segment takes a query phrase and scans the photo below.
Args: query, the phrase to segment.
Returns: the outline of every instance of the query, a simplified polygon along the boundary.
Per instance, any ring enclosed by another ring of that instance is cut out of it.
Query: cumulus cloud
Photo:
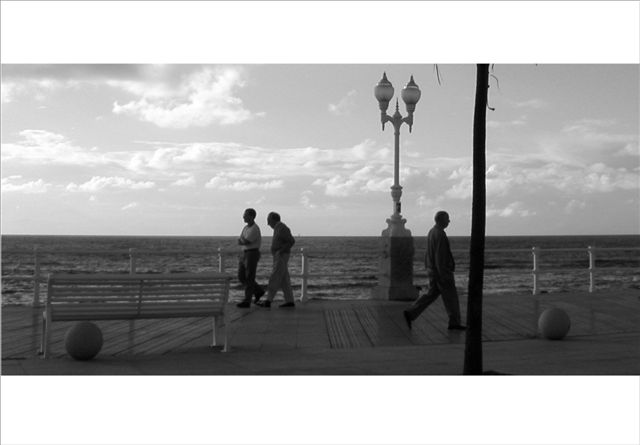
[[[173,186],[181,187],[188,186],[195,186],[196,182],[195,177],[192,175],[188,175],[190,176],[183,177],[170,184]]]
[[[192,127],[202,127],[216,123],[222,125],[239,124],[260,115],[253,113],[244,107],[242,100],[237,95],[237,90],[243,87],[246,82],[240,69],[227,67],[218,69],[206,68],[189,75],[175,88],[168,88],[162,84],[144,84],[136,82],[111,82],[112,86],[119,86],[135,94],[142,96],[138,99],[122,104],[115,102],[112,110],[115,114],[131,116],[143,121],[151,123],[160,127],[182,129]]]
[[[488,129],[489,128],[497,129],[506,128],[521,127],[527,124],[527,116],[522,116],[518,118],[508,121],[504,121],[488,120],[486,124]]]
[[[42,179],[17,184],[13,181],[17,179],[21,179],[21,175],[15,175],[1,179],[1,188],[2,192],[18,192],[30,194],[35,194],[46,193],[52,186],[52,184],[46,182]]]
[[[586,201],[582,200],[573,199],[569,201],[565,207],[564,212],[567,214],[572,214],[579,210],[585,209],[586,207]]]
[[[441,195],[436,197],[428,197],[424,195],[419,195],[416,201],[417,206],[421,208],[432,209],[441,205],[445,197]]]
[[[612,167],[625,167],[631,164],[638,165],[640,152],[638,141],[639,137],[637,133],[624,133],[616,131],[617,122],[612,119],[583,119],[566,123],[563,127],[561,133],[553,140],[546,141],[542,149],[548,160],[575,165],[583,167],[604,160]]]
[[[335,197],[345,197],[362,193],[388,191],[393,183],[392,174],[388,166],[375,163],[363,166],[360,162],[351,164],[346,164],[342,166],[344,173],[321,177],[314,180],[312,185],[324,188],[325,195]],[[409,169],[404,169],[402,174],[405,179],[410,176]]]
[[[112,177],[94,176],[88,181],[79,185],[73,182],[67,185],[66,190],[73,192],[94,192],[106,189],[120,189],[137,190],[150,189],[155,187],[155,183],[150,181],[141,181],[137,182],[127,178],[121,177]]]
[[[140,205],[136,202],[132,202],[122,207],[121,210],[125,211],[128,210],[138,207]]]
[[[351,195],[355,191],[359,189],[357,180],[349,177],[344,177],[341,175],[337,175],[327,179],[317,179],[312,184],[317,186],[321,186],[325,188],[325,194],[329,196],[338,197],[343,197]]]
[[[637,171],[623,167],[615,168],[600,162],[589,165],[585,165],[568,160],[554,160],[550,161],[542,156],[518,156],[510,154],[493,154],[489,157],[493,160],[486,171],[486,191],[488,197],[502,197],[514,193],[526,194],[528,195],[553,190],[569,194],[606,193],[622,190],[640,189],[640,178]],[[453,170],[447,179],[455,182],[446,189],[445,196],[452,199],[470,199],[472,195],[472,166],[466,165]]]
[[[95,166],[118,162],[114,154],[106,155],[99,152],[94,148],[79,147],[63,135],[43,130],[26,129],[18,133],[24,138],[16,143],[2,143],[1,158],[3,162],[18,161],[33,164],[43,164]]]
[[[22,79],[18,82],[11,80],[3,80],[1,85],[2,95],[2,104],[8,104],[13,102],[20,97],[27,96],[38,101],[43,101],[54,91],[64,88],[77,88],[78,82],[74,80],[64,80],[45,77],[41,78]],[[3,68],[3,76],[4,76],[6,64]]]
[[[13,82],[3,82],[0,89],[1,95],[1,104],[7,104],[13,101],[18,92],[19,88],[17,84]]]
[[[550,105],[546,101],[537,98],[533,98],[528,100],[522,101],[516,101],[512,102],[512,106],[516,108],[522,108],[533,109],[537,110],[546,108]]]
[[[300,198],[300,203],[304,208],[309,209],[314,209],[318,207],[317,205],[312,202],[311,197],[313,194],[313,192],[309,190],[306,190],[301,193]]]
[[[338,102],[334,104],[329,104],[328,107],[329,111],[334,114],[339,116],[346,115],[353,111],[355,107],[355,98],[357,94],[356,90],[351,90],[342,98]]]
[[[531,216],[536,214],[536,212],[531,210],[527,209],[523,203],[519,201],[517,201],[510,204],[503,208],[491,208],[487,209],[486,213],[487,217],[491,217],[496,216],[504,218],[515,217],[526,217]]]
[[[220,190],[239,191],[275,189],[283,188],[284,181],[280,179],[274,179],[260,182],[258,181],[251,181],[239,178],[234,174],[222,173],[212,178],[205,184],[205,188]]]

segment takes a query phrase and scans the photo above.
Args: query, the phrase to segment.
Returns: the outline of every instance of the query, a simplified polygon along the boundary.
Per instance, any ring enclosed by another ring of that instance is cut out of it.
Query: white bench
[[[50,330],[52,322],[59,321],[126,320],[157,318],[181,318],[209,316],[213,317],[213,346],[217,345],[216,336],[217,328],[223,328],[224,344],[223,351],[228,351],[225,309],[229,299],[230,275],[218,273],[125,274],[69,274],[55,273],[48,276],[47,296],[45,310],[43,314],[43,332],[41,350],[43,357],[47,358],[51,334]]]

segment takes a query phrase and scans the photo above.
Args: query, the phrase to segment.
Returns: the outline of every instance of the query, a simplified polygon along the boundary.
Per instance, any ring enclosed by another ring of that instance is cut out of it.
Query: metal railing
[[[33,275],[16,275],[2,276],[2,280],[33,280],[33,304],[37,306],[41,305],[40,290],[40,284],[46,282],[46,277],[42,273],[41,257],[45,254],[71,253],[81,255],[121,255],[128,256],[128,271],[132,274],[137,272],[137,259],[147,255],[175,255],[194,254],[211,255],[217,257],[217,263],[211,266],[221,272],[228,271],[226,259],[230,257],[238,258],[238,250],[218,248],[215,253],[198,250],[173,250],[149,251],[132,248],[119,250],[114,249],[106,250],[49,249],[45,250],[35,246],[32,251],[7,251],[3,253],[33,254],[34,267]],[[589,292],[594,292],[596,279],[596,251],[640,251],[640,247],[625,247],[597,248],[589,246],[585,248],[545,248],[533,247],[529,249],[486,249],[485,253],[498,252],[510,252],[517,253],[530,252],[532,257],[532,267],[531,272],[533,280],[532,295],[540,294],[540,275],[549,270],[540,267],[540,259],[542,252],[584,252],[588,253]],[[315,278],[328,278],[342,275],[334,271],[330,273],[311,273],[310,266],[310,259],[312,255],[335,254],[336,252],[326,250],[301,248],[291,252],[300,255],[300,273],[291,276],[300,280],[300,301],[306,301],[309,297],[309,281]],[[374,250],[351,250],[344,255],[375,254]],[[506,270],[502,273],[513,274],[523,274],[521,270]],[[427,277],[425,272],[416,272],[413,277]],[[468,252],[467,250],[453,249],[453,252]]]

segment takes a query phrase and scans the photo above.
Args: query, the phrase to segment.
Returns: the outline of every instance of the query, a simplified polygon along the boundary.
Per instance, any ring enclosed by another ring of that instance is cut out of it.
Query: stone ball
[[[65,346],[66,350],[70,356],[77,360],[90,360],[96,356],[101,350],[103,343],[103,338],[101,330],[96,324],[89,322],[78,322],[66,332],[65,339]]]
[[[544,338],[555,340],[561,340],[566,336],[570,329],[570,319],[567,313],[563,309],[557,308],[548,308],[539,316],[538,325],[539,331]]]

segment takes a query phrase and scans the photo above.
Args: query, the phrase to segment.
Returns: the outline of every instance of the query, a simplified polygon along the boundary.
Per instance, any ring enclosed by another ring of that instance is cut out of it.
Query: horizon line
[[[237,234],[227,235],[197,235],[175,234],[82,234],[63,234],[29,233],[0,233],[0,236],[41,236],[94,237],[188,237],[208,237],[217,238],[224,237],[237,238]],[[555,236],[576,237],[601,236],[640,236],[640,233],[606,233],[596,234],[592,233],[584,234],[561,234],[508,234],[502,235],[486,234],[485,237],[551,237]],[[298,238],[323,237],[358,237],[362,238],[369,237],[382,237],[382,235],[354,235],[350,234],[342,235],[312,235],[294,234]],[[448,234],[449,237],[470,237],[470,235],[460,235]],[[427,235],[412,235],[412,237],[426,237]],[[270,235],[263,235],[263,237],[270,237]]]

